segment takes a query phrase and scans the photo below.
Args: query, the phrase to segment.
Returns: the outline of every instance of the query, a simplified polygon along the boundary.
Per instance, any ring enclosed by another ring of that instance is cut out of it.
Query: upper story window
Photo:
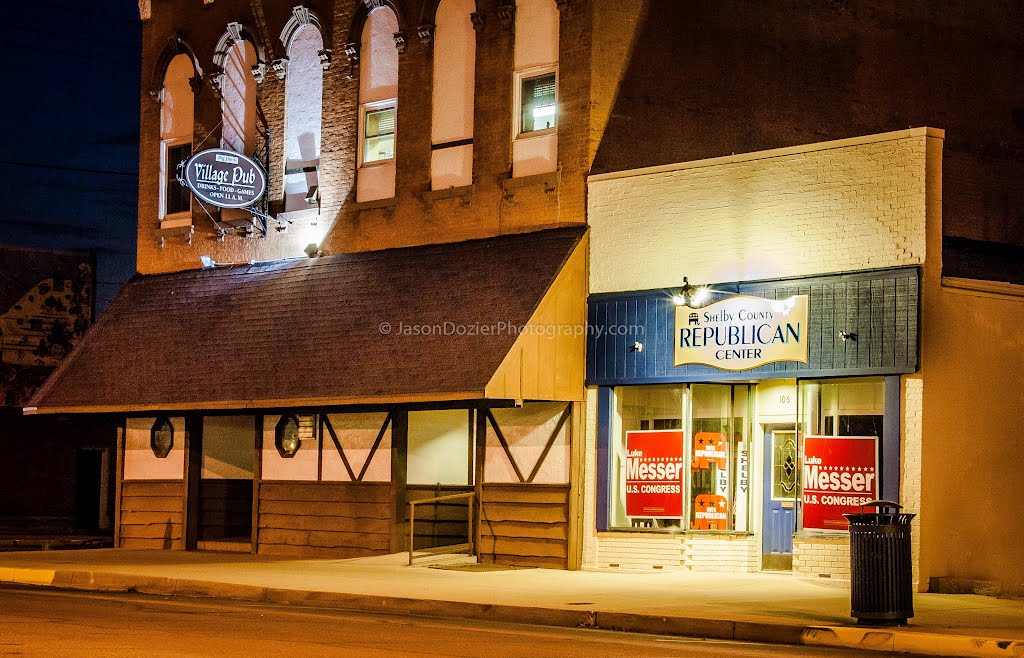
[[[221,83],[222,137],[221,142],[222,147],[247,155],[252,155],[256,141],[256,81],[252,70],[257,62],[256,52],[251,43],[243,39],[228,42],[223,62],[223,77]]]
[[[395,196],[395,152],[398,75],[398,53],[393,37],[399,30],[398,19],[390,7],[384,6],[370,12],[363,27],[360,43],[358,161],[356,200],[360,202],[391,198]]]
[[[394,159],[394,149],[396,109],[393,102],[385,101],[382,106],[378,107],[372,104],[367,104],[364,115],[363,163],[367,164]]]
[[[184,225],[191,225],[191,194],[177,180],[178,166],[191,156],[194,124],[194,96],[191,84],[195,72],[190,56],[183,53],[174,56],[167,67],[160,96],[161,103],[160,200],[160,218],[163,223],[179,221]]]
[[[557,167],[558,77],[559,15],[555,0],[516,0],[514,68],[515,72],[514,107],[513,176],[519,177],[555,171]]]
[[[323,64],[320,56],[324,49],[322,33],[316,23],[310,21],[311,14],[307,10],[303,12],[296,11],[296,15],[305,18],[305,24],[293,19],[282,35],[288,56],[285,95],[284,193],[285,211],[289,212],[317,207],[318,199],[321,138],[323,82]]]
[[[435,190],[464,186],[472,184],[474,108],[475,55],[476,35],[469,17],[474,10],[474,0],[441,0],[436,10],[433,58],[431,187]]]
[[[536,76],[522,78],[520,92],[521,121],[519,130],[520,134],[538,132],[555,128],[556,114],[556,77],[554,72],[547,72]]]

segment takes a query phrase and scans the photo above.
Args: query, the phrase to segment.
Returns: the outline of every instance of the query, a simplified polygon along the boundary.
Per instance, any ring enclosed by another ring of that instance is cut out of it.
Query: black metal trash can
[[[851,616],[857,618],[858,624],[885,625],[906,625],[908,619],[914,616],[911,547],[911,520],[917,515],[899,512],[901,506],[893,501],[876,500],[861,506],[862,513],[844,515],[849,521],[851,573]],[[875,507],[878,511],[874,513],[864,513],[866,507]],[[886,513],[883,509],[893,510]]]

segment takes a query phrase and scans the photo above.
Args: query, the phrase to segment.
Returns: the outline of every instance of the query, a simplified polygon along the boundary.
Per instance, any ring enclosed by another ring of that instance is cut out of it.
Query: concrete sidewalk
[[[103,549],[61,552],[8,553],[0,555],[0,582],[85,590],[129,591],[178,596],[205,596],[346,609],[629,631],[751,641],[845,647],[937,655],[1024,656],[1024,601],[965,595],[925,594],[916,596],[916,616],[909,628],[858,628],[849,616],[849,592],[844,587],[799,579],[787,574],[758,574],[663,572],[646,574],[526,569],[470,572],[405,566],[405,554],[352,560],[301,560],[241,554]]]

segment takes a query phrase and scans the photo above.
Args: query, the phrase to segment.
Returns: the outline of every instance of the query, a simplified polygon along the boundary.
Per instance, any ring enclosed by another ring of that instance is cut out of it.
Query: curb
[[[453,619],[465,619],[571,628],[581,628],[762,643],[815,646],[943,656],[1024,657],[1024,640],[1001,640],[985,637],[900,630],[834,626],[810,626],[798,624],[650,615],[631,613],[503,605],[310,590],[299,590],[155,576],[143,576],[108,572],[19,568],[0,568],[0,583],[84,591],[125,592],[196,598],[216,598],[289,605],[329,607],[339,610],[379,613],[392,613]]]

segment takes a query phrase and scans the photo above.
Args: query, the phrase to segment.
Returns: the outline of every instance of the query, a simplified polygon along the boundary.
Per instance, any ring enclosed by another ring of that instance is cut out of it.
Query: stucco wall
[[[923,414],[922,418],[921,535],[924,576],[997,581],[1005,591],[1024,594],[1024,542],[1021,538],[1024,510],[1021,504],[1021,469],[1024,452],[1020,415],[1024,407],[1024,390],[1021,379],[1024,365],[1024,286],[1008,287],[1005,295],[992,296],[941,286],[934,279],[925,282],[922,333]]]

